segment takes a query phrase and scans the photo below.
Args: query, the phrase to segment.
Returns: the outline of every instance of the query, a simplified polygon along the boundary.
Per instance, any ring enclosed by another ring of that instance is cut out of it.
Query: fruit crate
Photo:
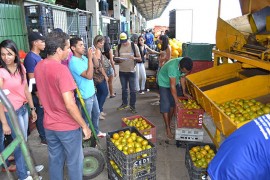
[[[109,162],[107,166],[108,175],[108,179],[111,180],[122,180],[123,178],[118,175],[118,174],[113,168]],[[154,172],[150,174],[145,177],[138,178],[136,179],[145,180],[156,180],[156,172]]]
[[[54,24],[53,19],[54,18],[50,18],[41,16],[39,17],[26,17],[26,25],[29,26],[52,26],[52,28]]]
[[[144,117],[140,115],[138,115],[134,116],[126,117],[122,118],[122,127],[124,127],[128,126],[124,121],[125,118],[129,120],[133,120],[137,118],[141,118],[145,120],[147,123],[148,124],[152,125],[151,126],[151,129],[139,130],[139,132],[143,135],[144,135],[145,138],[149,140],[153,143],[156,143],[156,127],[151,121]]]
[[[198,146],[203,147],[201,146],[209,145],[211,149],[213,149],[216,154],[217,151],[215,145],[211,143],[203,143],[193,142],[191,143],[187,143],[186,148],[185,159],[185,163],[187,170],[188,168],[188,172],[190,179],[191,180],[198,180],[207,179],[208,174],[207,173],[207,168],[202,168],[194,166],[194,164],[191,159],[190,153],[189,152],[193,147]]]
[[[180,102],[177,103],[177,107],[176,120],[177,118],[176,128],[194,128],[201,129],[202,127],[203,121],[203,117],[204,111],[202,108],[198,109],[186,109],[182,103]],[[184,97],[180,97],[177,99],[182,100],[188,100],[188,98]]]
[[[53,18],[53,15],[52,8],[48,6],[40,5],[31,5],[29,6],[25,6],[25,16],[28,17],[37,17],[41,16],[51,18]]]
[[[153,75],[147,75],[146,79],[145,88],[148,89],[157,89],[158,87],[157,86],[156,77]]]
[[[126,127],[119,130],[111,132],[108,132],[106,138],[107,149],[108,167],[110,166],[110,160],[114,161],[115,163],[119,168],[122,175],[121,177],[119,174],[112,170],[108,169],[108,177],[112,177],[110,178],[116,179],[116,178],[111,176],[116,176],[119,180],[122,179],[128,180],[139,179],[156,179],[156,148],[154,144],[146,139],[135,127]],[[148,141],[148,143],[152,148],[140,151],[140,152],[135,153],[126,155],[115,146],[111,139],[114,133],[117,133],[121,131],[127,131],[128,129],[131,133],[135,132],[138,136],[143,138],[143,139]],[[142,155],[146,155],[147,156],[142,157]]]
[[[202,129],[188,128],[176,128],[175,131],[175,139],[181,141],[203,141],[204,131]]]

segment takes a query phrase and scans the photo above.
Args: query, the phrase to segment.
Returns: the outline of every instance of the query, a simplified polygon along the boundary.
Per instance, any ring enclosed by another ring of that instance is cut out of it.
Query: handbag
[[[95,85],[99,84],[104,81],[105,78],[100,69],[102,68],[102,65],[100,61],[99,62],[99,67],[94,67],[93,77],[94,83]]]

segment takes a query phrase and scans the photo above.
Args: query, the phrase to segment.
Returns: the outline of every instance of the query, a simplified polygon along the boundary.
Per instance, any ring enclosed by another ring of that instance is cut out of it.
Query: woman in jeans
[[[27,133],[29,117],[28,114],[27,103],[29,103],[32,118],[32,122],[35,122],[37,118],[31,94],[28,89],[27,81],[26,76],[26,71],[23,65],[21,64],[18,53],[18,50],[14,42],[10,40],[5,40],[1,42],[0,47],[1,56],[0,59],[0,87],[5,93],[7,97],[13,106],[16,112],[18,118],[18,122],[25,140],[27,142]],[[16,137],[15,132],[12,126],[11,121],[6,108],[0,102],[0,114],[1,124],[0,133],[1,137],[0,141],[1,152],[4,148],[3,141],[3,134],[10,134],[14,140]],[[15,149],[14,153],[16,164],[16,168],[17,174],[19,179],[31,179],[32,177],[28,175],[26,165],[21,149],[19,147]]]
[[[94,39],[94,45],[96,49],[95,52],[95,54],[98,60],[98,63],[94,65],[94,68],[98,68],[102,73],[104,77],[105,77],[103,81],[99,83],[95,83],[97,91],[97,97],[99,105],[100,113],[100,120],[104,120],[106,115],[107,114],[103,112],[103,106],[108,95],[108,86],[107,88],[108,77],[106,73],[103,68],[104,63],[103,62],[103,54],[102,56],[101,48],[103,48],[104,44],[104,37],[100,35],[97,35]]]

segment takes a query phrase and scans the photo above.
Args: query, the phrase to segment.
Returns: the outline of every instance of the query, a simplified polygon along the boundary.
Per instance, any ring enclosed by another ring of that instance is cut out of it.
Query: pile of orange
[[[202,168],[207,168],[208,166],[208,165],[215,155],[215,153],[213,149],[208,145],[204,145],[206,146],[198,146],[192,147],[189,151],[190,156],[193,163],[195,167]]]
[[[121,151],[126,155],[127,155],[140,152],[144,150],[152,148],[150,144],[149,145],[148,140],[145,139],[139,135],[138,136],[135,132],[131,132],[128,130],[124,131],[119,131],[118,133],[114,133],[111,138],[111,140],[117,148]],[[141,157],[147,157],[147,154],[142,154]],[[140,158],[139,156],[138,158]]]
[[[228,116],[229,116],[231,120],[232,120],[237,124],[245,121],[249,121],[265,114],[266,114],[270,113],[270,103],[264,104],[254,99],[247,100],[241,99],[237,99],[229,101],[218,105],[221,110]]]
[[[124,118],[123,119],[123,120],[126,124],[128,126],[135,127],[139,130],[142,131],[140,130],[145,130],[149,129],[149,130],[153,127],[148,123],[147,122],[147,121],[141,117],[132,119]],[[145,133],[144,131],[144,135],[146,135],[150,134],[150,131],[146,131]]]
[[[176,39],[174,37],[173,39],[169,39],[169,44],[171,47],[171,57],[172,59],[175,58],[182,56],[182,43]],[[159,49],[161,49],[161,45],[160,43],[157,45]]]
[[[189,99],[188,100],[184,99],[180,100],[182,99],[178,99],[178,103],[179,102],[183,105],[185,109],[201,109],[201,108],[197,103],[195,100]]]

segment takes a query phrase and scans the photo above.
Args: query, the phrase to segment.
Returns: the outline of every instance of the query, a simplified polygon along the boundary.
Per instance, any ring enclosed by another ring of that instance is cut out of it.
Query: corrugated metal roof
[[[161,16],[165,9],[168,5],[171,0],[131,0],[132,4],[136,6],[137,9],[146,20],[150,20],[158,18]]]

